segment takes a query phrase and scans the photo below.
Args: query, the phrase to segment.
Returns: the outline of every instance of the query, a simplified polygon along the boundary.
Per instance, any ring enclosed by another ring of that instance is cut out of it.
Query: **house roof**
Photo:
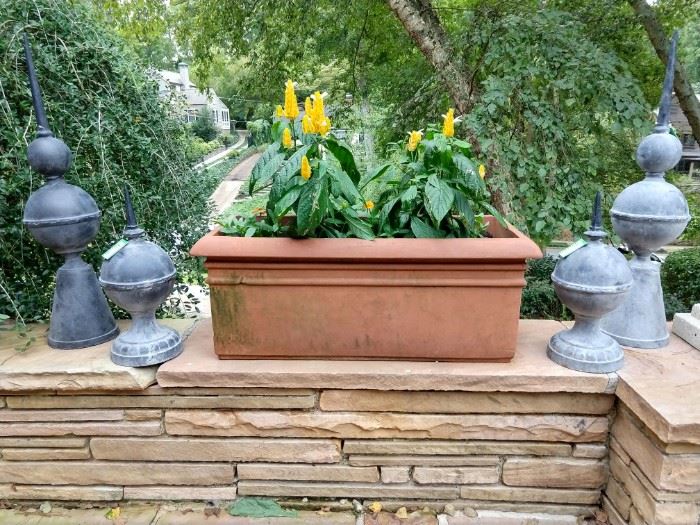
[[[193,106],[202,106],[214,104],[217,107],[223,107],[227,109],[227,107],[216,94],[214,90],[210,88],[207,89],[207,93],[200,91],[194,83],[190,81],[186,86],[183,83],[179,72],[164,70],[153,70],[153,75],[158,79],[168,83],[168,84],[180,86],[181,92],[185,95],[188,105]]]

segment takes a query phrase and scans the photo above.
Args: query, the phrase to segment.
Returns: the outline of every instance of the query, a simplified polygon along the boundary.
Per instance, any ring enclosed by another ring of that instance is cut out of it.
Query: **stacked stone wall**
[[[608,501],[623,499],[625,490],[608,483],[608,432],[615,397],[611,394],[399,391],[230,388],[163,388],[155,386],[139,392],[41,392],[0,395],[0,499],[106,501],[135,500],[229,500],[239,496],[324,499],[339,498],[382,501],[388,504],[443,504],[484,509],[590,516],[601,503],[601,490],[608,484]],[[665,480],[659,491],[690,489],[664,478],[663,463],[658,473]],[[615,461],[630,464],[631,451],[623,458],[616,452]],[[623,423],[616,423],[618,437],[624,430]]]

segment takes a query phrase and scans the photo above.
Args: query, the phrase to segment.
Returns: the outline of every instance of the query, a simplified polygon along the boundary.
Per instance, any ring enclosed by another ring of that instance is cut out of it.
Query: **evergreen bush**
[[[688,312],[695,303],[700,303],[700,248],[689,248],[670,253],[662,266],[661,273],[662,285],[664,290],[667,314],[668,318],[672,318],[673,313],[681,311]]]
[[[192,172],[186,157],[188,134],[184,124],[170,115],[167,106],[159,99],[157,86],[137,64],[137,60],[110,28],[101,23],[86,3],[57,0],[34,0],[27,2],[0,0],[0,167],[0,313],[31,320],[48,319],[55,271],[63,259],[38,245],[22,224],[23,206],[30,193],[43,184],[42,178],[29,170],[26,155],[27,146],[35,134],[35,123],[21,42],[23,31],[29,35],[51,128],[73,150],[74,162],[66,177],[67,181],[81,186],[94,197],[103,214],[99,235],[85,252],[85,258],[99,270],[102,253],[120,237],[124,224],[122,189],[125,183],[130,188],[140,223],[155,241],[170,253],[178,269],[178,282],[201,282],[203,273],[197,260],[187,254],[189,248],[206,231],[210,207],[207,201],[217,182],[214,177]]]
[[[546,256],[541,259],[528,261],[525,275],[526,285],[523,290],[520,316],[525,319],[553,319],[564,320],[573,318],[572,314],[559,300],[551,280],[551,275],[556,265],[556,257]]]

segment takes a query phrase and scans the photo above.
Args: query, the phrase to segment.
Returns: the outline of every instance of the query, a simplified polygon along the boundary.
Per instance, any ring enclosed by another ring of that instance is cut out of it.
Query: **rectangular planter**
[[[322,239],[250,238],[223,236],[214,231],[199,240],[190,251],[192,255],[205,257],[210,289],[215,352],[222,359],[292,358],[441,360],[446,361],[509,361],[515,353],[521,294],[526,259],[543,256],[536,244],[513,227],[504,228],[491,218],[489,224],[490,238],[466,239]]]

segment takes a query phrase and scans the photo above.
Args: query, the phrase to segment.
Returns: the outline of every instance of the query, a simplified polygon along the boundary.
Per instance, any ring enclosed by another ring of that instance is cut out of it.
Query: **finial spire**
[[[666,72],[659,107],[657,122],[657,128],[662,127],[667,129],[669,124],[669,119],[671,99],[675,69],[676,48],[679,35],[678,30],[675,30],[671,39],[666,66]]]
[[[590,229],[593,231],[602,231],[602,209],[601,204],[602,196],[601,191],[597,191],[595,197],[592,215],[591,225]]]
[[[123,235],[129,239],[143,236],[144,230],[138,226],[129,191],[127,186],[125,184],[124,188],[125,210],[127,222]]]
[[[23,43],[32,97],[38,128],[37,136],[48,136],[52,135],[48,122],[36,73],[34,66],[31,48],[26,33],[23,33]]]

